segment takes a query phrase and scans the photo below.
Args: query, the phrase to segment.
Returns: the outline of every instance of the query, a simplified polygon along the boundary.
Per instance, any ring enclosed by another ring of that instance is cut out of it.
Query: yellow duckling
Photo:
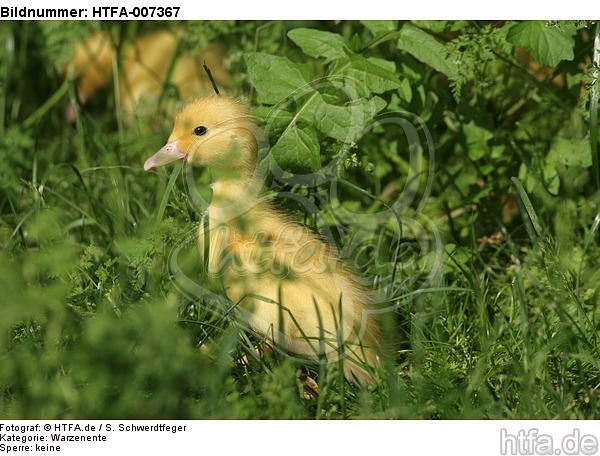
[[[121,54],[121,64],[119,70],[119,87],[121,108],[128,118],[156,107],[156,102],[164,90],[167,80],[176,88],[180,99],[186,99],[197,94],[212,92],[212,85],[202,68],[205,61],[216,82],[221,85],[228,81],[229,75],[224,64],[224,49],[216,43],[211,43],[196,56],[184,53],[175,57],[182,29],[171,30],[157,30],[142,36],[131,43],[125,42]],[[99,89],[111,83],[116,50],[108,33],[99,31],[75,46],[72,59],[67,65],[66,71],[73,71],[74,75],[78,76],[77,89],[79,99],[84,105]],[[67,116],[69,121],[74,121],[75,113],[72,106],[68,107]]]
[[[342,359],[346,378],[355,384],[366,385],[372,383],[374,370],[379,364],[380,341],[377,323],[368,314],[370,298],[330,246],[306,227],[294,221],[274,208],[265,196],[261,196],[262,182],[257,173],[257,127],[247,107],[237,99],[221,96],[213,96],[194,100],[187,104],[177,116],[173,131],[166,145],[144,163],[144,169],[148,170],[181,159],[192,165],[208,168],[211,174],[213,195],[208,211],[208,272],[221,278],[227,296],[236,306],[239,318],[252,329],[290,354],[315,362],[320,361],[337,362]],[[202,222],[199,234],[200,253],[204,256],[206,227]]]

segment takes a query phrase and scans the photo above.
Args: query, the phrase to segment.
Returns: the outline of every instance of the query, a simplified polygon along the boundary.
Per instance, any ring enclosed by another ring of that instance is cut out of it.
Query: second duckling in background
[[[84,106],[98,91],[112,83],[115,62],[119,61],[118,76],[118,85],[120,104],[126,122],[130,124],[135,115],[145,115],[157,108],[157,103],[168,85],[176,90],[176,100],[185,100],[202,94],[209,95],[212,91],[212,85],[203,68],[204,63],[210,68],[214,80],[220,85],[225,85],[230,78],[224,62],[225,51],[223,46],[218,43],[211,43],[193,56],[186,52],[181,52],[178,48],[183,33],[182,29],[169,30],[161,29],[142,35],[134,41],[124,41],[117,57],[117,47],[112,37],[106,31],[97,31],[74,47],[72,60],[66,65],[65,73],[70,74],[77,79],[77,93],[80,101]],[[75,119],[75,106],[70,104],[67,108],[67,119],[72,123]]]

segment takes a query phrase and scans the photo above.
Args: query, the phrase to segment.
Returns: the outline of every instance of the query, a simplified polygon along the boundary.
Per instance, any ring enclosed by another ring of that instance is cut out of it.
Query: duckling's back
[[[232,220],[221,208],[209,208],[211,237],[210,244],[210,271],[221,277],[228,297],[237,307],[239,315],[250,328],[272,341],[289,354],[316,362],[323,360],[334,362],[342,356],[345,376],[352,382],[367,385],[373,381],[371,371],[379,365],[378,354],[381,349],[377,323],[369,312],[370,299],[368,293],[357,281],[331,247],[312,231],[264,203],[257,203],[246,212]],[[200,246],[204,242],[201,229]]]

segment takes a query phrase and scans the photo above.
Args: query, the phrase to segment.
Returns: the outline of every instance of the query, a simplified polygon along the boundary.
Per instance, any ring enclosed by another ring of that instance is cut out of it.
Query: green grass
[[[503,27],[461,22],[419,23],[420,33],[462,52],[460,73],[439,74],[449,63],[421,61],[427,52],[410,41],[412,30],[396,23],[266,23],[255,35],[256,23],[191,24],[191,37],[205,26],[207,39],[220,38],[228,48],[234,93],[248,96],[262,116],[272,108],[265,100],[261,54],[243,55],[254,51],[303,63],[313,78],[343,74],[337,50],[328,61],[314,57],[309,42],[284,39],[289,29],[302,27],[337,34],[351,52],[392,64],[400,85],[367,78],[367,88],[387,102],[381,114],[401,110],[417,113],[427,126],[435,146],[435,171],[421,179],[408,158],[407,144],[392,124],[381,123],[357,138],[355,146],[346,148],[324,124],[302,126],[315,131],[322,163],[339,156],[339,202],[327,186],[285,186],[272,177],[273,187],[313,202],[319,210],[311,216],[290,198],[283,202],[295,216],[322,229],[335,226],[337,203],[358,215],[341,220],[347,228],[374,217],[407,185],[417,195],[403,210],[402,251],[394,252],[394,227],[382,232],[378,266],[368,265],[360,272],[373,278],[393,277],[393,286],[386,290],[375,284],[387,308],[381,320],[389,349],[379,383],[366,391],[347,384],[335,365],[316,369],[278,354],[257,356],[262,341],[239,326],[217,286],[204,279],[194,241],[186,242],[201,218],[178,167],[144,173],[142,162],[164,144],[171,128],[146,117],[125,128],[110,86],[69,126],[64,119],[65,104],[74,94],[74,81],[62,82],[60,58],[73,39],[92,26],[86,23],[59,31],[41,23],[7,23],[0,31],[0,419],[17,418],[227,418],[338,419],[343,418],[598,419],[600,407],[600,271],[597,121],[597,101],[580,100],[580,88],[596,97],[598,82],[578,66],[592,56],[597,24],[563,23],[575,56],[563,60],[540,82],[527,73]],[[312,400],[303,398],[300,368],[318,381],[320,395]],[[101,24],[118,36],[130,36],[156,24]],[[292,115],[312,107],[300,97],[287,108]],[[331,106],[348,106],[326,87],[323,96]],[[355,238],[334,232],[340,248]],[[271,142],[286,128],[274,123]],[[424,150],[423,170],[434,163]],[[207,177],[198,171],[197,184],[202,189]],[[279,60],[283,72],[298,69]]]

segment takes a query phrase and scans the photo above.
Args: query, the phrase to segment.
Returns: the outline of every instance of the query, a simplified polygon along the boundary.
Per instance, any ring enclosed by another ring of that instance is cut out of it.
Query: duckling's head
[[[185,160],[193,165],[224,171],[240,172],[251,176],[256,164],[257,151],[256,126],[247,106],[238,99],[224,96],[211,96],[196,99],[186,104],[176,118],[174,127],[167,144],[145,162],[143,169],[147,170],[179,160]]]

